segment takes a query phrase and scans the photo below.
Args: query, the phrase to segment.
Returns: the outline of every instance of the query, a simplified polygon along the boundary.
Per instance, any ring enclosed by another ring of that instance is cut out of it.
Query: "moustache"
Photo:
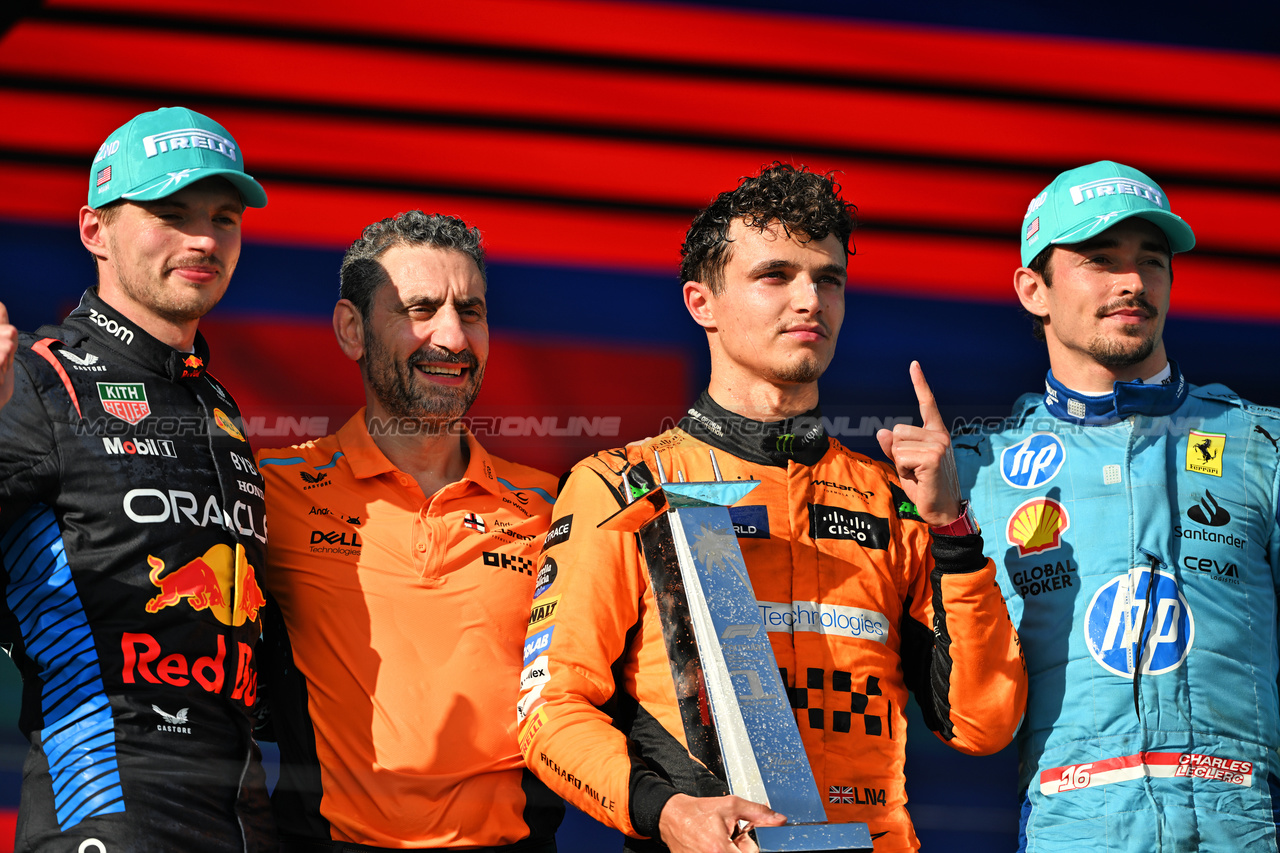
[[[1149,319],[1158,316],[1158,310],[1144,298],[1139,296],[1119,299],[1109,303],[1098,309],[1096,316],[1100,319],[1114,312],[1127,309],[1142,311]]]
[[[220,271],[224,269],[223,262],[214,255],[193,255],[179,258],[171,262],[169,266],[170,270],[193,266],[210,266],[215,267]]]
[[[408,363],[411,367],[426,363],[449,364],[459,364],[471,369],[478,367],[478,359],[469,351],[456,353],[440,348],[431,347],[417,351],[409,358]]]

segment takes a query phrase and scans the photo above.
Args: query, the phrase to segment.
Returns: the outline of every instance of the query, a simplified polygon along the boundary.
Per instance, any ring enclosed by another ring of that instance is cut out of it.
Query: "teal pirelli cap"
[[[1022,224],[1021,241],[1021,262],[1026,267],[1046,246],[1084,242],[1129,217],[1143,218],[1158,226],[1165,234],[1172,253],[1189,251],[1195,244],[1195,236],[1190,226],[1170,209],[1169,202],[1162,189],[1144,173],[1113,161],[1100,161],[1062,173],[1030,202]]]
[[[238,144],[225,128],[203,114],[181,107],[171,107],[140,114],[110,134],[98,150],[90,170],[88,205],[97,209],[117,200],[147,201],[163,198],[200,180],[215,176],[224,178],[236,188],[247,207],[263,208],[268,202],[262,185],[244,171],[243,157]]]

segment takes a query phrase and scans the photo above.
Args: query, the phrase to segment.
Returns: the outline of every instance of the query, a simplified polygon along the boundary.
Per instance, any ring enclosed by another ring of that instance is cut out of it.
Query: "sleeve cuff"
[[[980,571],[988,564],[983,551],[983,540],[981,534],[971,534],[959,536],[951,536],[940,534],[932,534],[931,548],[935,569],[945,574],[962,574]]]
[[[661,813],[668,800],[678,793],[677,789],[651,770],[638,768],[632,775],[630,798],[631,822],[637,833],[650,838],[659,838],[659,821]]]

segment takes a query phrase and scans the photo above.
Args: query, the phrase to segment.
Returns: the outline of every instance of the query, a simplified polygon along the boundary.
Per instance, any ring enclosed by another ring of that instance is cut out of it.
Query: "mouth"
[[[784,329],[783,334],[795,340],[802,342],[815,342],[825,340],[829,336],[825,327],[818,324],[797,324]]]
[[[1098,315],[1101,319],[1113,319],[1125,324],[1137,324],[1156,317],[1158,312],[1148,303],[1143,302],[1113,304],[1105,306],[1099,310]]]
[[[435,375],[455,377],[461,377],[465,368],[461,365],[445,365],[427,364],[415,366],[419,371],[431,375]]]

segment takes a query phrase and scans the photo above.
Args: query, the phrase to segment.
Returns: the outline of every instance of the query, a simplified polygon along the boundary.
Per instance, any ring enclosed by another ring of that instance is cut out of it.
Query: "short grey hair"
[[[487,287],[485,257],[480,231],[456,217],[442,214],[426,214],[419,210],[410,210],[368,225],[345,253],[340,270],[340,297],[353,303],[367,323],[374,295],[390,279],[379,260],[387,251],[398,245],[422,246],[459,251],[469,256],[475,263]]]

